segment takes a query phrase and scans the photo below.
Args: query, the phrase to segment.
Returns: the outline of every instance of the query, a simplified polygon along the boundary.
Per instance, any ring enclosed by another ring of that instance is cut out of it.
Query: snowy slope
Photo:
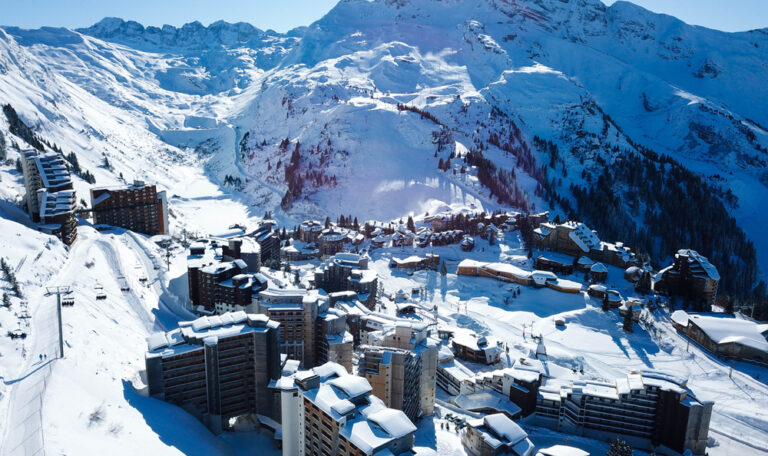
[[[78,156],[81,165],[95,175],[98,186],[136,179],[157,183],[170,197],[172,232],[217,233],[232,223],[249,223],[271,210],[281,222],[292,224],[303,218],[352,214],[360,218],[390,219],[453,208],[493,210],[506,207],[480,185],[476,168],[462,173],[459,158],[476,149],[509,174],[521,209],[550,209],[540,185],[549,156],[533,146],[534,135],[554,142],[562,153],[554,174],[546,177],[567,198],[569,184],[592,186],[588,178],[638,144],[673,157],[709,182],[733,191],[739,203],[728,208],[755,245],[763,275],[768,271],[768,239],[763,235],[768,197],[768,111],[761,100],[768,99],[768,31],[728,34],[697,27],[619,1],[607,9],[599,0],[344,0],[312,26],[280,34],[239,23],[154,28],[110,18],[84,30],[0,28],[0,103],[8,103],[43,138]],[[129,436],[146,453],[233,452],[237,446],[211,436],[199,424],[174,408],[142,397],[132,389],[147,334],[187,317],[179,306],[185,265],[179,251],[168,274],[151,269],[158,254],[146,240],[128,233],[98,234],[86,225],[72,250],[35,231],[18,205],[24,192],[20,174],[12,168],[18,153],[9,146],[9,162],[0,164],[0,247],[28,291],[34,331],[24,343],[0,339],[0,434],[35,447],[44,428],[49,452],[133,451],[116,443]],[[444,320],[520,341],[522,323],[533,323],[547,338],[556,364],[584,367],[589,377],[606,379],[632,368],[668,369],[688,378],[696,395],[719,402],[712,422],[721,454],[758,447],[765,434],[766,385],[750,376],[764,371],[741,366],[732,380],[723,364],[694,347],[692,356],[661,314],[652,317],[664,334],[620,334],[617,317],[602,315],[588,297],[569,298],[532,292],[508,309],[499,308],[505,289],[451,275],[442,280],[421,272],[412,278],[390,271],[386,252],[373,265],[391,290],[427,284]],[[53,354],[53,299],[42,297],[42,285],[75,284],[77,305],[65,313],[69,357],[61,362],[35,364],[37,353]],[[290,188],[285,171],[297,146],[303,187],[285,211],[280,206]],[[476,256],[487,261],[527,260],[517,244],[509,242]],[[0,311],[3,328],[17,324],[21,301],[14,297],[13,312]],[[136,286],[126,296],[117,291],[114,277],[123,274]],[[570,327],[561,333],[550,329],[553,315],[566,315]],[[96,282],[117,298],[103,303],[93,299]],[[8,142],[23,145],[0,115],[0,128]],[[87,201],[89,184],[76,177],[77,195]],[[455,248],[440,251],[451,263],[460,257]],[[442,172],[437,164],[453,155],[451,168]],[[150,277],[148,289],[137,284],[142,273]],[[446,452],[451,445],[444,434],[437,443]],[[23,413],[36,418],[19,425]]]

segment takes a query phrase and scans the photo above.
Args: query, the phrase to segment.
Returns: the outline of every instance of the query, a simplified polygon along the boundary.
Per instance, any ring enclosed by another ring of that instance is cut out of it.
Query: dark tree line
[[[11,133],[21,138],[31,146],[39,151],[44,152],[46,146],[50,149],[59,154],[70,164],[70,170],[85,181],[91,184],[95,184],[96,180],[94,175],[88,170],[82,167],[79,163],[76,154],[73,152],[66,154],[54,143],[49,142],[35,134],[30,127],[25,124],[18,116],[15,110],[10,104],[3,105],[3,111],[9,123]],[[111,169],[105,155],[105,163],[109,169]],[[17,169],[20,169],[20,160],[17,164]]]
[[[4,258],[0,258],[0,268],[2,271],[4,280],[8,282],[13,292],[17,297],[22,298],[23,296],[18,282],[14,272],[8,264]]]
[[[635,246],[636,250],[658,260],[671,257],[680,247],[692,248],[707,257],[718,269],[721,275],[720,292],[728,295],[743,296],[751,292],[757,275],[757,259],[755,249],[717,195],[717,190],[667,156],[626,153],[619,156],[608,166],[604,166],[601,173],[589,188],[573,185],[571,189],[580,216],[600,232],[601,236],[608,239],[623,240],[626,244]],[[629,212],[634,211],[641,224]]]
[[[7,120],[9,123],[9,131],[20,138],[39,151],[44,151],[45,149],[43,144],[36,135],[18,116],[15,110],[10,104],[3,105],[3,111]]]
[[[441,126],[446,127],[443,123],[438,120],[435,116],[427,111],[414,106],[406,105],[401,103],[397,103],[397,109],[400,111],[408,111],[419,114],[421,118],[430,120],[436,124]]]
[[[483,156],[481,151],[472,150],[468,152],[465,158],[467,165],[477,167],[478,179],[482,185],[489,189],[492,197],[494,197],[501,203],[527,211],[531,208],[527,197],[525,193],[517,184],[516,177],[513,170],[509,171],[498,169],[496,165],[490,160]]]

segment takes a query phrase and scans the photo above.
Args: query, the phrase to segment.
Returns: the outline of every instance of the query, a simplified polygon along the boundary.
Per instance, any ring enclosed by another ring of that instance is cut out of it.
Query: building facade
[[[28,150],[21,153],[21,162],[25,188],[25,203],[28,212],[33,221],[40,224],[41,231],[58,236],[66,245],[71,245],[77,239],[77,221],[75,216],[76,204],[76,197],[67,163],[59,153],[46,153],[35,150]]]
[[[282,379],[278,384],[282,399],[283,456],[317,455],[322,456],[351,456],[385,454],[397,455],[410,454],[414,444],[416,427],[403,412],[389,408],[373,394],[371,386],[364,378],[349,374],[338,364],[328,363],[310,370],[297,372],[289,381]]]
[[[291,359],[298,360],[304,368],[314,367],[316,354],[316,321],[318,317],[325,309],[321,309],[318,295],[316,291],[308,291],[300,289],[284,289],[268,288],[259,292],[254,311],[268,316],[271,320],[280,322],[281,326],[280,334],[281,346],[281,352],[285,354]]]
[[[534,423],[562,432],[610,441],[618,435],[638,449],[652,450],[659,446],[664,446],[680,453],[690,450],[693,454],[704,454],[706,450],[709,425],[713,404],[709,402],[700,402],[685,389],[669,379],[631,372],[626,378],[620,378],[614,383],[587,381],[574,382],[570,384],[550,385],[546,383],[539,388]]]
[[[711,306],[714,302],[717,293],[720,277],[716,268],[703,256],[694,250],[686,249],[681,249],[676,254],[672,265],[660,271],[654,284],[654,290],[661,293],[683,297],[687,299],[702,301]]]
[[[345,291],[355,291],[368,308],[373,308],[377,298],[378,280],[375,272],[367,269],[369,260],[368,255],[361,255],[350,253],[338,253],[314,270],[314,286],[330,293]]]
[[[94,224],[101,224],[114,226],[149,235],[169,234],[168,219],[168,205],[165,191],[158,192],[155,185],[148,185],[140,181],[135,181],[131,186],[95,188],[91,188],[91,202]]]
[[[461,441],[470,454],[474,456],[494,456],[498,455],[513,456],[532,456],[534,452],[534,446],[523,429],[503,413],[489,414],[482,418],[467,421],[467,428],[462,432]]]
[[[147,338],[148,348],[145,357],[147,381],[150,396],[178,405],[198,418],[214,433],[219,433],[226,428],[231,418],[249,414],[258,414],[274,418],[279,416],[273,391],[269,389],[270,383],[281,377],[281,359],[279,353],[279,323],[269,320],[266,316],[235,312],[211,317],[202,317],[193,321],[180,323],[179,328],[169,332],[156,334]]]

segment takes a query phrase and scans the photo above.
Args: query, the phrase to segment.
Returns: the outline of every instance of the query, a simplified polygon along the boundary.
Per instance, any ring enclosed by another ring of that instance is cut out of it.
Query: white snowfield
[[[676,158],[711,182],[720,182],[740,199],[732,213],[755,245],[762,274],[768,269],[765,154],[755,146],[768,147],[768,109],[756,100],[768,100],[768,35],[763,31],[727,34],[688,25],[619,1],[607,9],[600,1],[508,0],[344,0],[316,24],[284,34],[260,31],[245,24],[193,24],[180,28],[150,29],[110,18],[86,30],[0,28],[0,104],[10,103],[39,136],[76,155],[82,167],[95,175],[98,187],[140,179],[167,190],[173,235],[219,233],[236,223],[252,226],[268,211],[289,228],[304,219],[346,214],[382,220],[453,210],[473,211],[503,209],[478,182],[476,170],[437,170],[435,131],[451,132],[441,156],[462,155],[493,131],[509,135],[508,117],[529,144],[536,134],[570,151],[570,145],[632,148],[625,136]],[[165,255],[143,236],[120,231],[98,233],[84,222],[72,249],[36,231],[19,205],[24,192],[11,143],[23,144],[0,114],[10,162],[0,163],[0,252],[18,277],[25,298],[11,297],[11,309],[0,308],[0,456],[36,454],[234,454],[280,454],[266,433],[235,432],[216,437],[182,409],[141,395],[146,337],[195,317],[186,311],[186,257],[183,249],[172,250],[169,271],[165,271]],[[511,347],[502,357],[504,367],[537,351],[531,334],[543,336],[547,374],[560,378],[611,382],[633,370],[657,371],[688,380],[688,387],[702,401],[714,401],[709,455],[768,454],[768,369],[742,363],[726,364],[676,333],[665,311],[654,311],[631,335],[621,331],[622,318],[585,294],[520,286],[520,296],[512,296],[510,285],[490,278],[455,275],[457,265],[464,259],[517,272],[534,270],[515,233],[493,246],[478,238],[473,252],[462,252],[458,245],[432,248],[448,263],[449,273],[397,271],[388,267],[392,257],[424,256],[424,249],[401,248],[373,250],[371,263],[387,293],[426,287],[422,309],[437,307],[440,325],[464,328]],[[436,417],[418,422],[417,445],[424,454],[465,455],[457,433],[440,429],[441,414],[456,410],[441,396]],[[319,187],[307,177],[303,195],[287,213],[279,209],[287,188],[284,170],[298,141],[304,169],[321,172],[338,183]],[[533,210],[547,208],[535,192],[537,184],[513,155],[489,144],[484,155],[515,175]],[[63,309],[65,358],[57,360],[55,297],[44,296],[46,286],[72,285],[76,305]],[[567,443],[600,455],[608,444],[539,429],[526,429],[537,448]],[[563,153],[569,173],[561,186],[580,182],[581,172],[598,170],[598,153],[611,165],[612,152],[596,149],[582,157]],[[607,284],[626,297],[635,295],[620,269],[609,267]],[[89,200],[89,184],[75,177],[77,197]],[[559,278],[578,292],[584,279],[578,274]],[[398,110],[398,102],[428,112],[443,126],[415,112]],[[318,264],[308,262],[298,268],[304,281]],[[25,330],[27,339],[9,339],[6,331]],[[120,292],[120,276],[130,284],[129,292]],[[471,366],[466,375],[482,373],[484,366]],[[274,272],[272,281],[292,281]],[[607,122],[598,107],[617,123]]]

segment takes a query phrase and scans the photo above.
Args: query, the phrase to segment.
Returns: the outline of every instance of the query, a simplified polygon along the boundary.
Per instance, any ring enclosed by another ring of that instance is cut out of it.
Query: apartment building
[[[472,362],[491,365],[499,362],[502,349],[497,344],[490,344],[485,336],[478,336],[472,333],[461,332],[457,332],[452,341],[452,346],[457,358]]]
[[[320,288],[329,293],[351,290],[357,292],[359,297],[369,309],[374,307],[376,301],[378,286],[378,279],[375,272],[368,269],[369,256],[350,253],[338,253],[314,270],[314,286]]]
[[[275,230],[276,224],[272,222],[264,222],[253,232],[248,235],[256,241],[260,247],[261,259],[263,262],[274,261],[279,262],[281,258],[281,243],[278,234]]]
[[[307,243],[312,243],[317,242],[318,238],[322,232],[324,228],[323,224],[318,221],[312,220],[306,220],[299,225],[298,232],[299,241]]]
[[[148,235],[169,234],[168,219],[168,205],[165,191],[158,192],[155,185],[149,185],[137,179],[132,185],[116,187],[108,187],[92,188],[90,192],[94,224],[102,224],[120,227]]]
[[[709,305],[713,304],[717,293],[720,277],[716,267],[710,263],[708,259],[694,250],[686,249],[680,249],[676,254],[672,265],[659,271],[654,284],[654,290],[660,293],[679,296],[688,299],[703,301]]]
[[[331,227],[323,230],[317,238],[317,245],[322,258],[326,258],[330,257],[340,252],[344,249],[344,245],[348,240],[347,234],[336,228]]]
[[[361,317],[359,333],[361,355],[359,369],[359,374],[365,376],[374,387],[378,397],[383,398],[387,406],[401,410],[413,421],[423,416],[433,415],[436,392],[438,348],[438,343],[430,338],[430,330],[427,324],[392,317],[374,312],[370,312]]]
[[[76,208],[76,196],[74,190],[66,190],[50,193],[46,190],[43,190],[38,193],[39,199],[39,229],[44,232],[59,237],[66,245],[71,245],[75,240],[77,236],[77,221],[74,215]]]
[[[316,341],[315,345],[317,354],[315,360],[316,365],[321,365],[329,362],[333,362],[341,365],[348,371],[352,372],[352,361],[354,346],[354,340],[352,335],[347,329],[347,314],[334,308],[328,308],[324,313],[320,314],[316,322],[316,329],[315,331]]]
[[[65,244],[70,245],[77,239],[77,223],[75,215],[76,205],[76,197],[67,163],[59,153],[46,153],[35,150],[22,151],[21,162],[25,188],[25,203],[29,214],[34,222],[40,223],[41,231],[58,236]]]
[[[280,355],[279,324],[263,315],[247,314],[241,311],[216,316],[202,317],[192,321],[180,323],[179,328],[169,332],[155,334],[147,338],[148,350],[145,355],[147,381],[150,396],[178,405],[201,420],[212,432],[219,433],[228,427],[231,418],[249,414],[258,414],[278,419],[280,410],[275,407],[276,400],[273,390],[269,390],[270,383],[280,378],[282,368]]]
[[[415,422],[420,417],[420,399],[419,395],[421,375],[421,357],[408,350],[391,347],[380,347],[364,345],[359,347],[361,354],[358,373],[370,382],[373,394],[384,402],[389,407],[403,411],[410,420]]]
[[[640,265],[639,261],[631,250],[621,242],[611,243],[601,241],[596,232],[592,230],[583,223],[572,221],[567,221],[561,224],[549,223],[542,223],[534,230],[533,243],[540,248],[578,257],[585,255],[593,260],[623,268]]]
[[[416,427],[402,411],[389,408],[372,393],[372,387],[365,378],[349,374],[342,366],[334,363],[327,363],[311,370],[298,372],[291,377],[284,377],[276,384],[281,393],[283,441],[283,456],[320,455],[324,456],[393,455],[410,454],[415,438]]]
[[[199,239],[190,245],[187,258],[189,299],[196,310],[219,313],[237,310],[245,310],[251,303],[253,295],[267,287],[267,279],[258,274],[261,264],[260,246],[248,238],[223,239],[211,238],[209,239]]]
[[[281,346],[281,352],[285,354],[291,359],[300,361],[301,365],[306,368],[315,366],[316,348],[316,320],[328,307],[327,301],[321,301],[316,290],[268,288],[258,293],[255,303],[255,312],[267,315],[271,320],[280,322],[281,326],[280,334]]]
[[[653,450],[663,446],[681,454],[689,450],[694,454],[704,454],[706,450],[709,425],[713,403],[699,401],[686,390],[683,384],[661,375],[648,373],[642,374],[634,372],[613,382],[577,381],[568,383],[546,382],[538,388],[534,423],[565,433],[610,441],[618,435],[638,449]]]

